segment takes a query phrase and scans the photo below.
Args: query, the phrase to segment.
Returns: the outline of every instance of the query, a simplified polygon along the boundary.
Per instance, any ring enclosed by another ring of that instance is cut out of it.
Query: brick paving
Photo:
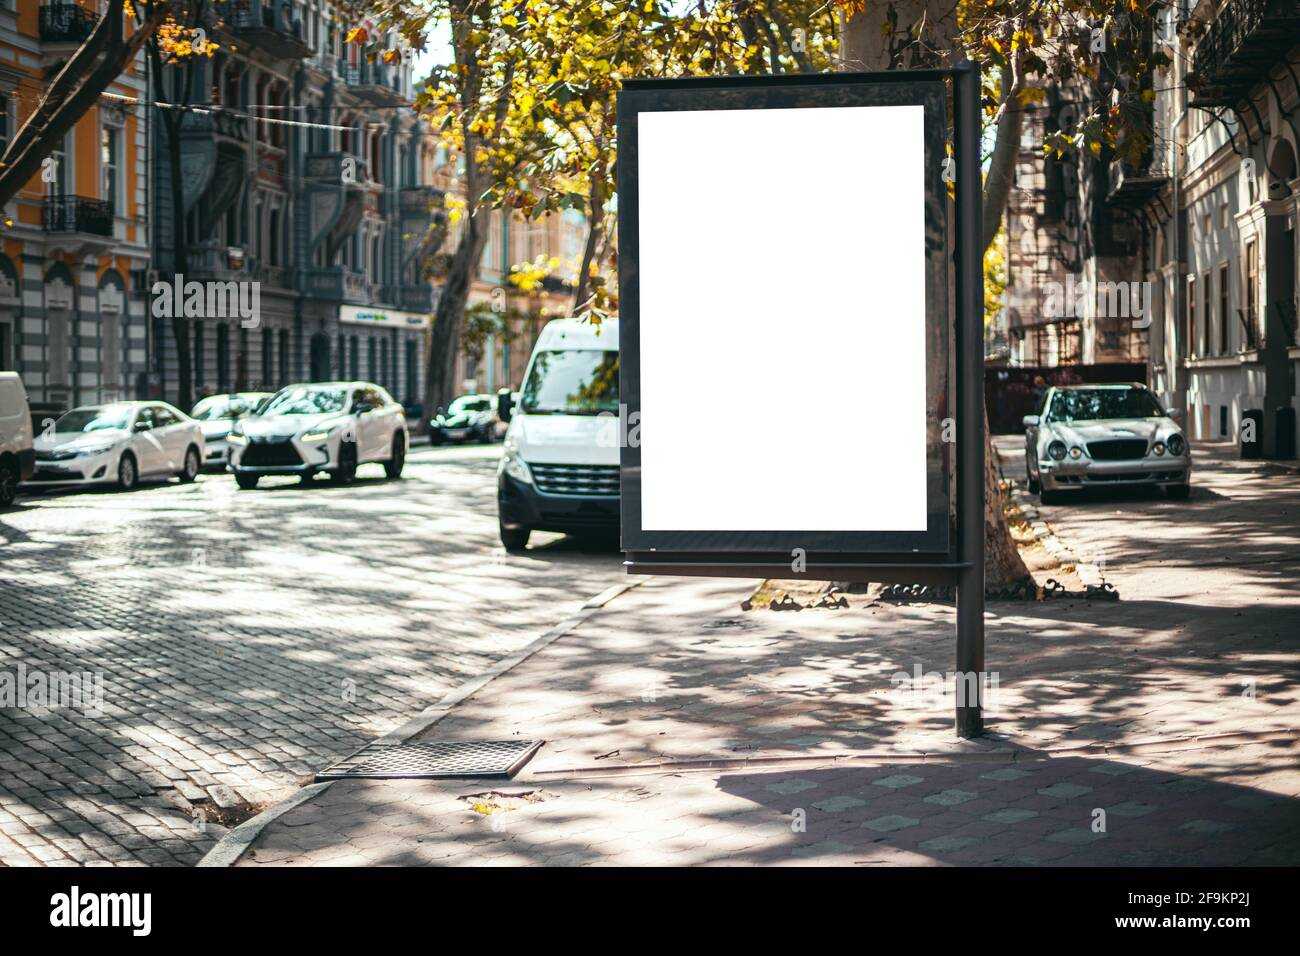
[[[0,707],[0,865],[81,864],[193,864],[224,831],[206,822],[228,810],[241,815],[293,792],[315,769],[390,730],[423,706],[522,646],[584,600],[622,577],[617,553],[546,535],[526,557],[505,556],[496,539],[494,459],[498,449],[442,449],[412,454],[404,481],[392,483],[366,473],[350,488],[272,480],[255,491],[238,491],[228,475],[205,476],[194,485],[151,485],[134,492],[49,493],[25,498],[0,516],[0,674],[86,672],[103,678],[103,713],[81,707]]]
[[[948,669],[953,653],[952,607],[857,602],[848,611],[740,612],[744,582],[657,578],[612,604],[457,707],[425,733],[426,739],[544,738],[548,744],[517,780],[496,788],[483,782],[349,781],[337,783],[268,826],[239,865],[430,863],[461,864],[793,864],[1294,865],[1300,861],[1299,656],[1300,477],[1257,476],[1209,449],[1189,503],[1122,494],[1043,510],[1073,549],[1106,543],[1106,575],[1123,596],[1117,603],[1070,600],[989,605],[987,666],[1000,678],[984,741],[954,741],[951,699],[898,686],[895,675]],[[1212,741],[1128,750],[1130,742],[1234,734],[1225,747]],[[686,762],[721,758],[750,763],[706,771]]]

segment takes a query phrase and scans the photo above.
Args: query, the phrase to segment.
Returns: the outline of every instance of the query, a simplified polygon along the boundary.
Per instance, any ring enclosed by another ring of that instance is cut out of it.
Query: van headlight
[[[524,483],[532,484],[532,478],[529,468],[522,458],[512,449],[504,454],[501,465],[502,472],[508,476]]]

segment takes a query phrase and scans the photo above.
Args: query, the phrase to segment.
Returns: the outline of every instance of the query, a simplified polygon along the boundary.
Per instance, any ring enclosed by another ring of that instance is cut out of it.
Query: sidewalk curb
[[[1077,575],[1084,585],[1100,585],[1106,582],[1102,565],[1082,560],[1076,552],[1062,541],[1055,531],[1041,516],[1036,498],[1019,484],[1019,479],[1009,477],[1003,469],[1003,454],[994,446],[998,474],[1006,484],[1005,492],[1008,502],[1030,529],[1034,537],[1060,565],[1073,565]]]
[[[1073,742],[1062,746],[1036,749],[1016,745],[983,749],[900,751],[854,751],[826,754],[780,754],[768,756],[727,758],[686,758],[648,761],[640,764],[591,765],[543,770],[520,775],[526,781],[560,781],[591,778],[729,771],[775,772],[783,770],[969,761],[1027,763],[1083,757],[1098,758],[1122,754],[1157,755],[1255,743],[1294,740],[1294,733],[1284,729],[1263,730],[1091,743]]]
[[[499,661],[484,672],[453,689],[440,700],[389,733],[377,739],[374,743],[391,744],[403,743],[437,723],[460,703],[472,696],[493,680],[509,671],[552,643],[570,632],[620,595],[644,583],[644,577],[613,585],[584,602],[578,611],[557,623],[515,653]],[[336,781],[326,781],[307,785],[289,797],[236,827],[219,840],[196,865],[200,867],[232,867],[267,826],[284,814],[324,792]]]

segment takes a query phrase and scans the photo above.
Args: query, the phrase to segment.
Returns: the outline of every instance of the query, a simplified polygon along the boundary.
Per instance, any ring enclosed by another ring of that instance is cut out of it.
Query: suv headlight
[[[1066,457],[1067,451],[1067,447],[1063,441],[1055,440],[1048,445],[1047,452],[1050,458],[1056,461],[1062,461]]]
[[[243,432],[237,428],[231,430],[226,436],[227,443],[232,445],[243,446],[247,444],[247,439]]]
[[[501,469],[503,473],[517,480],[532,485],[532,478],[529,468],[522,458],[512,449],[504,454],[501,465]]]
[[[332,427],[323,429],[318,429],[302,434],[299,440],[305,443],[311,443],[325,440],[338,430],[338,425]]]
[[[1185,439],[1179,434],[1173,434],[1166,439],[1166,447],[1170,455],[1177,457],[1182,456],[1186,451],[1187,445]]]

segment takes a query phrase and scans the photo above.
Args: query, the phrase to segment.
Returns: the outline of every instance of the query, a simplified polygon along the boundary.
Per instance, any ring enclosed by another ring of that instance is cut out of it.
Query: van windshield
[[[610,350],[570,349],[539,352],[535,357],[531,373],[522,390],[520,405],[523,412],[530,414],[596,415],[605,412],[618,413],[619,390],[618,373],[619,352]]]

